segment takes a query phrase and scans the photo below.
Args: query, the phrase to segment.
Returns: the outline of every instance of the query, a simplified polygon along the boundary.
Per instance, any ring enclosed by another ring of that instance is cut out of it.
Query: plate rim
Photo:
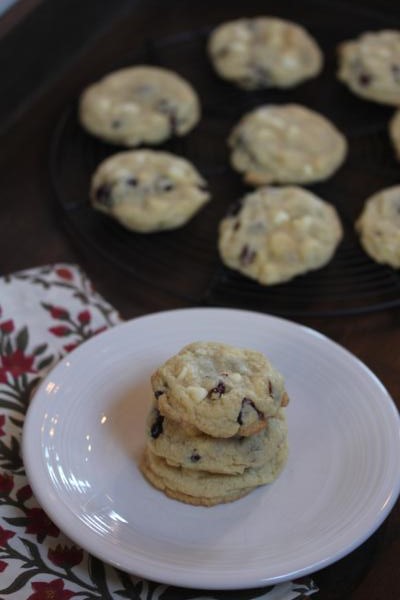
[[[82,543],[82,538],[69,533],[65,526],[65,514],[46,497],[46,490],[36,484],[35,465],[31,455],[32,438],[35,434],[30,428],[36,412],[40,410],[44,400],[40,400],[42,393],[55,371],[63,369],[70,355],[65,355],[42,380],[31,399],[25,418],[22,435],[22,456],[29,482],[39,503],[60,530],[90,553],[106,563],[136,576],[159,581],[174,586],[208,590],[215,589],[247,589],[260,586],[272,585],[315,572],[336,562],[353,551],[369,538],[380,526],[392,510],[400,494],[400,469],[396,481],[392,481],[391,494],[375,519],[374,523],[355,539],[351,544],[347,543],[341,550],[299,569],[274,576],[263,577],[242,573],[240,581],[235,579],[232,583],[214,572],[209,576],[209,584],[204,580],[204,576],[193,573],[185,574],[184,570],[180,569],[178,581],[176,575],[169,576],[168,563],[165,564],[166,569],[159,578],[151,565],[146,567],[147,560],[140,559],[141,565],[138,570],[130,569],[124,564],[90,543]],[[367,365],[343,346],[326,335],[311,327],[277,316],[244,309],[212,307],[191,307],[157,311],[139,316],[120,323],[97,336],[92,337],[74,350],[74,355],[81,353],[85,355],[90,344],[99,344],[98,340],[104,336],[114,336],[118,329],[134,326],[139,321],[151,320],[158,317],[165,318],[171,315],[202,313],[229,313],[232,317],[240,312],[240,316],[253,315],[267,321],[277,322],[285,327],[298,329],[308,335],[317,336],[323,343],[327,343],[351,359],[354,364],[366,371],[379,387],[385,397],[387,413],[397,422],[400,443],[400,417],[396,404],[381,381]],[[42,469],[49,486],[53,486],[47,471]],[[67,510],[74,520],[80,521],[76,513]],[[90,535],[98,538],[97,534],[90,529]],[[37,450],[42,456],[42,449]],[[83,528],[82,521],[79,526]]]

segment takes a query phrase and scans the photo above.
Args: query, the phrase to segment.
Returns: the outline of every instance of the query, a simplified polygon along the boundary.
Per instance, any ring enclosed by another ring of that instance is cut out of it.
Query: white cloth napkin
[[[47,598],[66,600],[75,596],[84,600],[127,598],[149,600],[206,600],[228,598],[242,599],[289,600],[306,597],[318,591],[312,580],[307,578],[262,589],[220,592],[199,591],[173,587],[131,576],[103,563],[77,546],[53,524],[35,500],[25,475],[20,450],[22,427],[25,413],[34,388],[62,356],[87,339],[120,322],[118,312],[95,292],[89,280],[77,266],[66,264],[59,264],[22,271],[0,279],[0,574],[0,598],[39,600]]]

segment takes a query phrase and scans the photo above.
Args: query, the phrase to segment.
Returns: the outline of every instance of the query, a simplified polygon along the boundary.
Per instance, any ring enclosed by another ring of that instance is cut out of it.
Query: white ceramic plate
[[[276,317],[243,311],[212,309],[182,309],[151,315],[127,322],[89,341],[65,358],[42,383],[30,406],[23,433],[23,454],[29,480],[40,503],[57,525],[77,543],[101,559],[131,573],[171,584],[199,588],[229,589],[253,587],[287,580],[320,569],[343,556],[365,540],[387,516],[399,494],[400,464],[399,414],[384,387],[368,368],[346,350],[315,331]],[[233,503],[208,508],[194,507],[169,499],[146,482],[136,466],[144,443],[144,421],[151,399],[149,377],[153,370],[187,343],[197,340],[215,340],[262,351],[284,375],[291,400],[288,411],[290,453],[288,464],[278,480]]]

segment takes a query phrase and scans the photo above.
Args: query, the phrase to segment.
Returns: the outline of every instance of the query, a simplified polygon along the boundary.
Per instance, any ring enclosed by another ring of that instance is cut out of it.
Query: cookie
[[[243,175],[246,183],[257,186],[269,183],[290,183],[305,184],[327,179],[336,171],[343,162],[347,153],[347,142],[345,138],[331,122],[322,115],[303,106],[294,104],[284,105],[264,105],[243,116],[230,135],[228,141],[231,151],[231,163],[233,168]]]
[[[219,503],[233,501],[247,494],[256,487],[270,483],[275,480],[286,464],[288,453],[287,439],[277,446],[271,459],[262,466],[257,468],[248,468],[240,476],[236,475],[210,473],[171,466],[162,458],[156,455],[147,447],[140,466],[144,475],[156,488],[160,489],[170,497],[195,505],[211,506]]]
[[[303,27],[295,23],[277,18],[271,17],[257,17],[246,19],[240,19],[222,24],[213,31],[208,42],[208,53],[216,71],[222,78],[231,82],[242,88],[249,90],[274,87],[281,88],[289,88],[317,75],[321,70],[323,62],[323,55],[317,43]]]
[[[247,436],[256,433],[266,427],[269,417],[276,415],[280,407],[287,404],[288,398],[285,390],[283,377],[259,351],[237,348],[227,344],[212,342],[196,342],[184,347],[177,355],[169,359],[153,373],[150,381],[161,415],[179,423],[191,425],[210,436],[226,438],[236,435]]]
[[[157,459],[156,455],[152,455],[151,451],[145,451],[141,459],[140,468],[147,480],[156,488],[164,492],[170,498],[189,504],[197,506],[213,506],[218,504],[231,502],[241,498],[252,491],[254,487],[238,489],[230,493],[222,494],[222,493],[212,496],[207,497],[203,496],[195,496],[177,490],[170,487],[171,483],[167,481],[154,465]],[[159,458],[160,464],[162,464],[163,459]]]
[[[200,118],[200,103],[197,94],[191,85],[175,72],[156,67],[143,65],[121,69],[113,72],[84,90],[80,98],[79,116],[82,126],[93,135],[110,143],[130,147],[135,147],[141,144],[157,145],[174,135],[181,136],[186,134],[196,125]]]
[[[376,102],[396,106],[400,105],[400,31],[394,30],[381,30],[383,31],[367,32],[355,39],[344,42],[338,46],[338,57],[339,61],[338,78],[355,94],[365,99]]]
[[[382,190],[374,194],[366,200],[362,211],[356,223],[356,229],[359,235],[360,241],[362,246],[368,255],[375,261],[379,263],[386,264],[396,269],[400,269],[400,184],[392,187]]]
[[[298,275],[320,268],[330,261],[343,235],[340,219],[335,208],[310,192],[296,186],[270,187],[261,188],[245,196],[238,207],[220,222],[218,246],[221,259],[227,266],[264,285],[272,285],[287,281]]]
[[[161,416],[155,405],[148,416],[146,433],[147,445],[153,453],[162,458],[171,466],[179,467],[212,473],[231,474],[241,474],[249,467],[260,467],[271,459],[278,444],[283,443],[287,436],[287,427],[284,409],[279,410],[276,417],[270,417],[266,427],[258,433],[248,437],[236,436],[228,438],[215,438],[202,433],[194,427],[188,427]]]
[[[193,217],[210,198],[206,183],[194,166],[184,159],[166,152],[151,150],[133,150],[114,154],[101,163],[92,177],[90,199],[93,207],[116,220],[127,229],[143,233],[158,231],[180,227]]]
[[[396,156],[399,161],[400,159],[400,109],[396,110],[389,123],[389,136]]]

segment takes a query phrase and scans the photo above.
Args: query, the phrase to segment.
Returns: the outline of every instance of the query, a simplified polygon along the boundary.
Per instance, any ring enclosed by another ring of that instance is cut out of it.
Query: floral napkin
[[[318,591],[310,578],[280,584],[272,587],[249,590],[212,592],[177,588],[131,576],[100,561],[69,540],[47,516],[35,500],[25,474],[21,454],[21,435],[25,412],[35,387],[61,357],[81,343],[120,321],[118,313],[96,292],[83,272],[74,265],[58,264],[33,269],[0,278],[0,597],[21,600],[67,600],[74,597],[84,600],[128,598],[140,600],[180,600],[243,599],[288,600],[304,598]]]

